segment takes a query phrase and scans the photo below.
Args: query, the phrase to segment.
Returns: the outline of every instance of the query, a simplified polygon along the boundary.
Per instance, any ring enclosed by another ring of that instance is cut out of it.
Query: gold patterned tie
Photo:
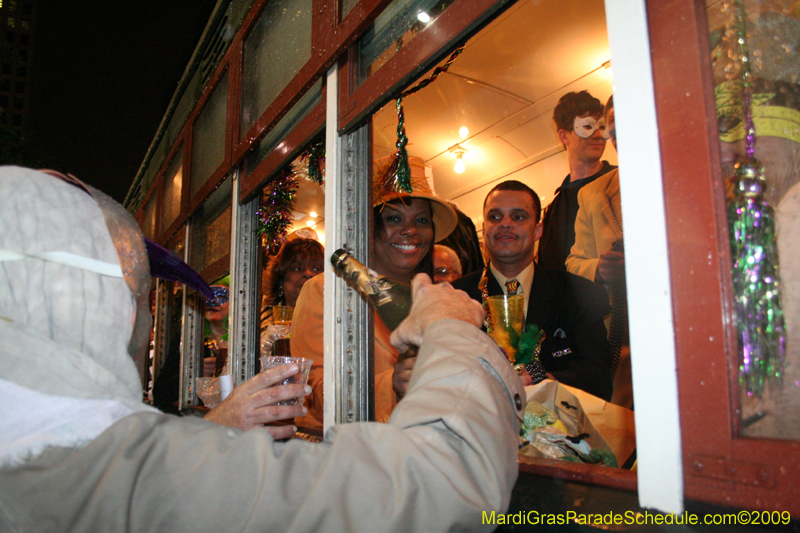
[[[516,295],[518,290],[519,290],[519,281],[516,279],[511,279],[506,281],[507,294],[510,295]]]

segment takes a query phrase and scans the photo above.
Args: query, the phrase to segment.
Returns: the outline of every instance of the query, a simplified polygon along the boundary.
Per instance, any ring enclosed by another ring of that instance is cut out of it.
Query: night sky
[[[71,173],[122,202],[133,180],[215,5],[217,0],[39,0],[31,62],[32,78],[30,106],[31,146],[45,167]]]

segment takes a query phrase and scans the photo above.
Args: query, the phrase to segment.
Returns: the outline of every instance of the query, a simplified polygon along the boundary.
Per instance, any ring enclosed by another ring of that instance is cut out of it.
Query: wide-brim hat
[[[434,237],[434,242],[438,242],[449,236],[458,224],[458,218],[454,209],[445,201],[435,196],[425,175],[424,161],[418,157],[409,157],[409,166],[411,170],[411,193],[396,190],[395,181],[386,175],[393,161],[393,156],[376,159],[373,165],[373,207],[397,200],[409,200],[418,198],[428,200],[431,206],[435,232]]]

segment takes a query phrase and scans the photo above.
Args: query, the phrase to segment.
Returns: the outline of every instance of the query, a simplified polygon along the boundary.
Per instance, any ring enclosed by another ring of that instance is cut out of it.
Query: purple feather
[[[146,238],[145,242],[149,260],[150,272],[152,276],[170,281],[178,281],[199,292],[207,298],[213,298],[214,294],[208,283],[192,268],[187,264],[165,248]]]

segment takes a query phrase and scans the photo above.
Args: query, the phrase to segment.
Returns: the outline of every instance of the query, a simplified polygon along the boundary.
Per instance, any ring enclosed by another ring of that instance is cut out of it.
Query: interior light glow
[[[317,223],[313,220],[308,220],[306,225],[310,227],[315,225]]]
[[[420,11],[417,16],[418,20],[423,23],[427,23],[430,22],[431,18],[429,14],[423,11]]]
[[[466,168],[462,158],[463,154],[464,153],[460,151],[456,153],[456,162],[454,166],[454,170],[457,174],[461,174],[465,172]]]
[[[317,218],[317,213],[313,211],[312,210],[309,214],[309,217],[313,218]]]
[[[461,138],[461,139],[465,139],[468,137],[469,133],[469,129],[465,126],[464,126],[459,129],[459,134]]]

